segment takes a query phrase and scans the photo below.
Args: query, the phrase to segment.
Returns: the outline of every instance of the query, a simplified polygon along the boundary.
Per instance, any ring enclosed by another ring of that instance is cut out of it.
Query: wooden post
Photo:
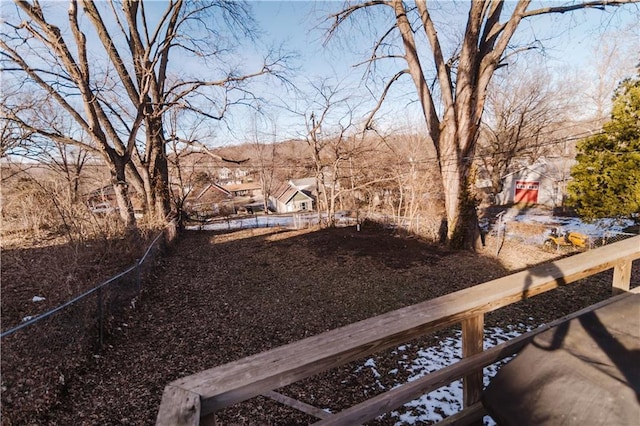
[[[614,272],[612,284],[612,295],[616,295],[621,293],[628,292],[630,288],[631,273],[631,269],[632,263],[630,259],[626,259],[617,263],[614,268]]]
[[[198,426],[200,423],[201,401],[199,395],[176,386],[168,385],[164,390],[156,422],[156,426]]]
[[[497,215],[498,221],[497,220],[496,242],[496,249],[495,256],[497,257],[499,254],[502,244],[504,237],[504,233],[507,231],[504,229],[503,220],[503,216],[504,212],[502,212]],[[502,232],[502,236],[501,238],[501,234]]]
[[[484,317],[484,313],[462,321],[462,345],[463,359],[483,351]],[[463,408],[469,407],[480,401],[483,388],[483,372],[481,368],[479,371],[473,372],[463,378]]]
[[[200,421],[199,426],[217,426],[217,423],[215,413],[212,413],[207,415],[200,418]]]

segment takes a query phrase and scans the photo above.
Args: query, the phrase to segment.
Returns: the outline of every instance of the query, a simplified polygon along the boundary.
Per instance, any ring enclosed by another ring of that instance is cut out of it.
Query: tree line
[[[168,150],[202,145],[198,136],[189,132],[205,122],[224,122],[230,110],[242,105],[257,109],[270,99],[260,99],[250,84],[262,78],[291,88],[290,55],[280,49],[264,47],[261,64],[246,68],[233,59],[240,46],[258,48],[261,44],[248,3],[223,1],[191,2],[177,0],[161,3],[128,0],[117,2],[70,1],[67,11],[35,0],[15,2],[15,8],[6,13],[0,40],[3,76],[2,109],[2,153],[45,154],[56,160],[73,157],[72,164],[83,165],[88,155],[100,158],[108,168],[122,223],[129,228],[137,227],[129,189],[141,195],[146,216],[160,223],[167,221],[172,209],[169,177]],[[473,248],[478,239],[475,195],[472,190],[474,162],[480,150],[484,159],[492,152],[519,153],[513,142],[525,140],[531,155],[546,121],[558,114],[561,103],[545,104],[537,89],[516,98],[527,101],[532,108],[517,108],[511,113],[498,105],[501,98],[496,76],[518,56],[535,47],[536,41],[514,38],[521,24],[544,15],[567,13],[586,8],[608,10],[633,1],[595,1],[536,7],[531,1],[471,1],[457,42],[449,43],[439,21],[433,18],[439,6],[420,1],[384,0],[346,3],[343,8],[327,17],[327,40],[338,38],[352,23],[376,19],[367,37],[374,43],[369,57],[362,62],[365,78],[384,82],[372,91],[377,101],[365,111],[331,84],[313,83],[313,95],[305,108],[288,107],[304,124],[303,139],[311,151],[316,180],[324,181],[326,172],[347,181],[352,177],[339,175],[359,150],[370,149],[371,135],[383,133],[376,116],[399,80],[409,78],[422,113],[421,138],[430,146],[421,152],[433,152],[437,191],[446,242],[452,247]],[[324,206],[331,211],[339,197],[335,190],[325,192]],[[497,176],[509,167],[508,160],[500,163],[495,156],[491,166]],[[525,126],[512,119],[524,113],[539,115]],[[254,140],[257,157],[266,157],[269,146]],[[401,177],[414,179],[416,169],[410,161]],[[483,119],[483,113],[494,109],[493,121]],[[82,167],[65,169],[71,179]],[[270,178],[266,173],[259,178],[266,185]],[[330,129],[330,137],[324,137],[320,129]],[[377,67],[382,61],[392,66]],[[414,200],[416,194],[402,194]]]

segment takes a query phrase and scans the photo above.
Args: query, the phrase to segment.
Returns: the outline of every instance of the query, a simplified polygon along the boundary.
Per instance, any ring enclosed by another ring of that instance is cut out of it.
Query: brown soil
[[[2,309],[1,318],[3,331],[19,324],[22,318],[28,315],[35,315],[45,312],[58,306],[98,284],[102,281],[132,265],[144,253],[145,247],[154,235],[115,239],[100,239],[78,242],[70,244],[54,239],[47,241],[39,241],[39,245],[26,248],[17,241],[9,243],[3,238],[1,270],[2,298]],[[44,297],[43,301],[37,303],[31,302],[34,296]]]
[[[16,374],[2,380],[2,424],[153,424],[164,386],[177,378],[370,317],[493,279],[558,255],[506,241],[497,259],[495,243],[489,239],[487,247],[478,254],[448,251],[415,238],[400,237],[382,229],[364,227],[360,233],[353,228],[302,231],[248,230],[225,234],[209,232],[184,232],[136,299],[121,316],[114,317],[103,350],[95,356],[90,356],[63,377],[44,377],[50,398],[38,398],[33,406],[25,404],[37,383],[17,383]],[[487,325],[546,322],[605,298],[610,294],[610,274],[600,274],[587,282],[565,287],[498,311],[487,318]],[[354,363],[284,388],[279,391],[318,407],[340,410],[380,392],[374,377],[365,371],[357,373]],[[312,419],[261,396],[223,411],[219,418],[222,424],[307,424]],[[14,279],[11,272],[29,268],[28,254],[3,259],[3,326],[16,320],[5,316],[5,304],[11,306],[17,293],[5,290],[5,281]],[[388,373],[397,354],[386,350],[376,361],[382,385],[392,386]],[[418,343],[427,346],[451,331],[426,337]],[[36,367],[7,365],[3,356],[2,372]],[[20,299],[40,289],[22,289]],[[46,359],[43,365],[53,368],[59,360]],[[635,264],[633,278],[637,281],[639,265]],[[5,268],[5,261],[22,263]]]

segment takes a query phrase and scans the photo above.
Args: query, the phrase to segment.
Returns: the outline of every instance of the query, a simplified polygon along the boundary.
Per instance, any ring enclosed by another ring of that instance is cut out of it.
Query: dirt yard
[[[111,329],[101,353],[90,355],[70,375],[45,379],[49,397],[36,399],[35,407],[22,404],[38,385],[2,378],[2,424],[114,425],[118,424],[153,425],[164,386],[177,378],[376,315],[487,281],[557,256],[536,248],[507,241],[496,259],[494,242],[490,238],[481,253],[451,252],[413,238],[401,237],[376,227],[363,227],[359,233],[353,228],[302,231],[248,230],[225,234],[209,232],[185,232],[173,246],[152,279]],[[376,358],[380,379],[350,364],[287,387],[278,391],[313,405],[338,411],[372,396],[382,387],[391,386],[388,377],[397,353],[387,351]],[[488,315],[487,324],[544,323],[609,296],[610,274],[605,273],[573,286],[565,287]],[[314,419],[260,397],[221,412],[221,424],[306,424]],[[17,296],[23,298],[48,289],[29,288],[30,252],[3,254],[2,275],[3,331],[25,312],[4,312]],[[427,346],[453,331],[426,337],[412,347]],[[3,355],[2,373],[17,366],[6,364]],[[638,265],[634,265],[634,279],[638,278]],[[47,359],[46,364],[54,364],[57,360]],[[22,365],[23,372],[32,367]]]

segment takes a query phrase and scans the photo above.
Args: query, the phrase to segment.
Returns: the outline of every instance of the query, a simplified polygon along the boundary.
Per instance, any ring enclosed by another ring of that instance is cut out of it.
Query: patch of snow
[[[375,367],[375,360],[373,358],[369,358],[366,362],[365,360],[364,366],[369,367]]]
[[[381,376],[379,372],[377,371],[375,361],[373,358],[369,358],[364,364],[365,367],[369,367],[371,370],[374,376],[374,377],[378,378]]]
[[[254,215],[215,219],[205,224],[185,227],[188,230],[234,230],[254,228],[285,227],[290,228],[301,227],[305,227],[311,224],[317,224],[318,220],[317,213],[311,213],[297,212],[299,213],[288,214]],[[338,225],[354,225],[356,220],[347,216],[345,212],[336,212],[335,217]]]
[[[563,217],[547,215],[535,215],[528,214],[511,216],[508,219],[518,222],[533,222],[546,225],[550,227],[558,227],[564,230],[571,231],[576,231],[592,237],[601,237],[607,233],[620,233],[627,227],[633,225],[633,221],[629,219],[618,219],[610,218],[598,219],[591,222],[585,222],[576,217]]]
[[[32,298],[32,302],[40,302],[46,300],[46,298],[39,296],[38,297],[37,295]]]

